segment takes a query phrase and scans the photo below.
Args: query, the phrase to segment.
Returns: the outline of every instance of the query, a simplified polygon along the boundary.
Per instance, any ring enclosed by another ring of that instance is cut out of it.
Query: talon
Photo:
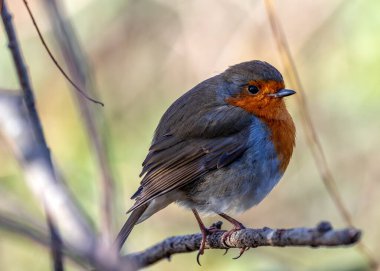
[[[250,249],[250,247],[243,247],[245,248],[241,248],[240,251],[239,255],[238,256],[233,258],[235,260],[240,258],[244,253]]]
[[[229,248],[226,248],[224,253],[223,256],[227,254],[229,250]]]
[[[198,251],[198,253],[196,259],[199,266],[201,266],[200,260],[200,256],[204,254],[200,252],[202,251]]]
[[[207,236],[209,233],[206,229],[203,233],[202,231],[202,239],[199,250],[197,256],[197,262],[199,266],[201,266],[200,261],[200,256],[204,254],[205,245],[207,237]]]

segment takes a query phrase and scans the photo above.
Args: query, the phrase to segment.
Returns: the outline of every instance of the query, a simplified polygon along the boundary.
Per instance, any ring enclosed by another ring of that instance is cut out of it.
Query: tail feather
[[[116,240],[115,241],[115,246],[116,244],[119,250],[120,250],[127,239],[133,228],[136,224],[145,211],[149,205],[149,203],[145,203],[133,211],[125,223],[117,236]]]

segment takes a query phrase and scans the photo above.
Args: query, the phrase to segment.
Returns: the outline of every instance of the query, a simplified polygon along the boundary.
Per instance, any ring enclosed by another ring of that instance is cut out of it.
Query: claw
[[[199,266],[201,266],[200,260],[200,256],[204,254],[203,253],[202,254],[199,250],[197,254],[196,260]]]
[[[202,233],[202,238],[199,250],[197,256],[197,262],[199,266],[201,266],[200,261],[200,256],[204,254],[205,245],[208,233],[209,235],[210,233],[206,228]]]
[[[224,253],[223,256],[227,254],[229,250],[229,248],[226,248]]]
[[[227,246],[229,245],[226,243],[227,239],[229,239],[233,233],[240,230],[245,229],[245,227],[243,224],[229,216],[223,213],[218,214],[235,226],[230,230],[226,232],[222,235],[222,242]],[[244,253],[246,251],[250,248],[249,247],[245,247],[240,249],[240,252],[238,256],[232,259],[237,259],[241,257]],[[224,256],[227,253],[228,249],[227,247],[225,254],[224,252]]]
[[[240,252],[238,256],[233,258],[235,260],[240,258],[246,251],[250,249],[250,247],[244,247],[240,249]]]

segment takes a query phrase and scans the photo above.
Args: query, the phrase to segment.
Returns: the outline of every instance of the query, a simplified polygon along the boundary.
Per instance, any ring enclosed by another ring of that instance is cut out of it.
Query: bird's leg
[[[220,229],[215,225],[214,227],[214,225],[209,228],[206,228],[201,219],[196,209],[192,209],[192,210],[201,230],[202,238],[201,244],[197,255],[197,262],[200,266],[200,256],[204,254],[205,245],[207,237],[207,236],[216,231],[220,231]]]
[[[240,229],[245,229],[245,226],[240,222],[231,217],[224,213],[219,213],[219,215],[228,221],[234,226],[233,231],[242,230]]]
[[[219,213],[219,215],[228,221],[234,226],[233,229],[232,229],[228,231],[223,234],[222,239],[223,243],[226,244],[226,241],[232,234],[233,233],[239,230],[245,229],[245,227],[242,223],[227,215],[223,213]],[[238,256],[233,259],[237,259],[240,258],[243,254],[243,253],[249,249],[249,247],[244,247],[240,249],[240,252]],[[225,253],[225,255],[228,251],[228,248]]]

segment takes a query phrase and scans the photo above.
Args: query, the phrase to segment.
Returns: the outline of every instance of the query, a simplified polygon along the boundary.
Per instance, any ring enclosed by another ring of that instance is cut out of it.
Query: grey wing
[[[225,137],[221,137],[209,139],[194,139],[183,141],[179,140],[177,144],[161,149],[157,146],[148,154],[147,158],[144,162],[143,171],[145,175],[138,190],[132,198],[137,199],[134,205],[129,212],[137,208],[147,202],[174,189],[179,188],[200,178],[209,172],[218,168],[225,167],[243,155],[247,148],[247,139],[249,131],[247,128],[239,133]],[[168,136],[168,141],[175,140],[173,135]]]

